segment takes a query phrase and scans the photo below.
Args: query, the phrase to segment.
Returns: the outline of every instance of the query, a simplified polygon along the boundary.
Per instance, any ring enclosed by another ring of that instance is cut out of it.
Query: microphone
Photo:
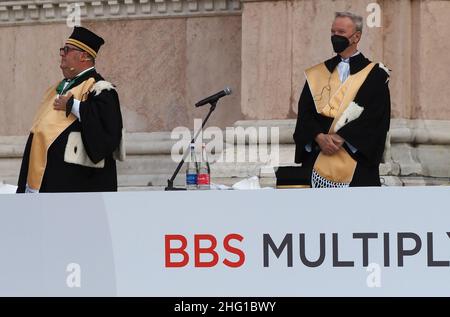
[[[195,104],[196,107],[199,107],[210,103],[215,102],[219,99],[227,95],[230,95],[232,92],[231,88],[227,87],[225,89],[200,101]]]

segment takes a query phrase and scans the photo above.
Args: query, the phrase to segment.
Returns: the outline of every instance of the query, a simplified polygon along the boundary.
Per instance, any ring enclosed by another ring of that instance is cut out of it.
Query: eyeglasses
[[[73,50],[74,51],[82,51],[80,52],[84,51],[76,48],[75,48],[67,46],[65,46],[59,49],[61,55],[62,53],[64,56],[68,54],[68,52]]]

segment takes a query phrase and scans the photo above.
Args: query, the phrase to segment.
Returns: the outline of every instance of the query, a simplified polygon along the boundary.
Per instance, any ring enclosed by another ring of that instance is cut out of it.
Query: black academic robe
[[[77,118],[68,128],[63,131],[51,145],[47,152],[47,164],[39,192],[94,192],[117,191],[117,178],[116,163],[113,157],[113,153],[119,146],[122,136],[122,119],[118,94],[113,88],[109,90],[103,90],[97,96],[94,91],[89,94],[85,102],[80,102],[80,113],[81,123]],[[87,155],[93,163],[97,163],[104,159],[106,165],[102,168],[93,168],[65,162],[64,157],[68,137],[71,132],[80,132]],[[34,133],[30,133],[25,149],[18,184],[18,193],[24,193],[27,180],[29,157]],[[94,69],[78,77],[72,87],[75,87],[91,77],[97,82],[104,79]]]
[[[350,186],[380,186],[379,167],[384,152],[386,136],[390,126],[390,96],[388,84],[389,74],[377,63],[356,94],[354,102],[365,109],[360,117],[341,128],[337,133],[357,150],[354,154],[344,142],[344,148],[358,163]],[[302,163],[305,169],[312,171],[315,160],[320,152],[320,148],[314,140],[319,133],[327,133],[334,119],[317,113],[311,92],[306,81],[298,105],[298,116],[295,131],[293,136],[296,144],[295,163]],[[371,62],[361,53],[350,58],[350,74],[354,74],[360,71]],[[324,62],[331,74],[342,59],[338,55]],[[311,153],[305,149],[306,144],[311,144]]]

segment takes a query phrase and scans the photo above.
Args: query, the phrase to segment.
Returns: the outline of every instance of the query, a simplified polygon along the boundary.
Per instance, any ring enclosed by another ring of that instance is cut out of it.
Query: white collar
[[[78,77],[87,72],[95,68],[95,66],[91,67],[87,69],[86,69],[78,74],[78,76],[77,74],[74,78]]]
[[[349,57],[344,59],[344,58],[341,57],[341,62],[344,62],[349,63],[351,57],[353,57],[361,53],[358,51],[356,51],[353,55]]]

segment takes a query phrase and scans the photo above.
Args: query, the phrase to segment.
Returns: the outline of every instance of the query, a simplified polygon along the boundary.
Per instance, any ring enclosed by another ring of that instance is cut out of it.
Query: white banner
[[[450,296],[450,187],[378,188],[229,191],[139,192],[77,194],[0,195],[0,296],[204,296],[232,297],[325,296]]]

